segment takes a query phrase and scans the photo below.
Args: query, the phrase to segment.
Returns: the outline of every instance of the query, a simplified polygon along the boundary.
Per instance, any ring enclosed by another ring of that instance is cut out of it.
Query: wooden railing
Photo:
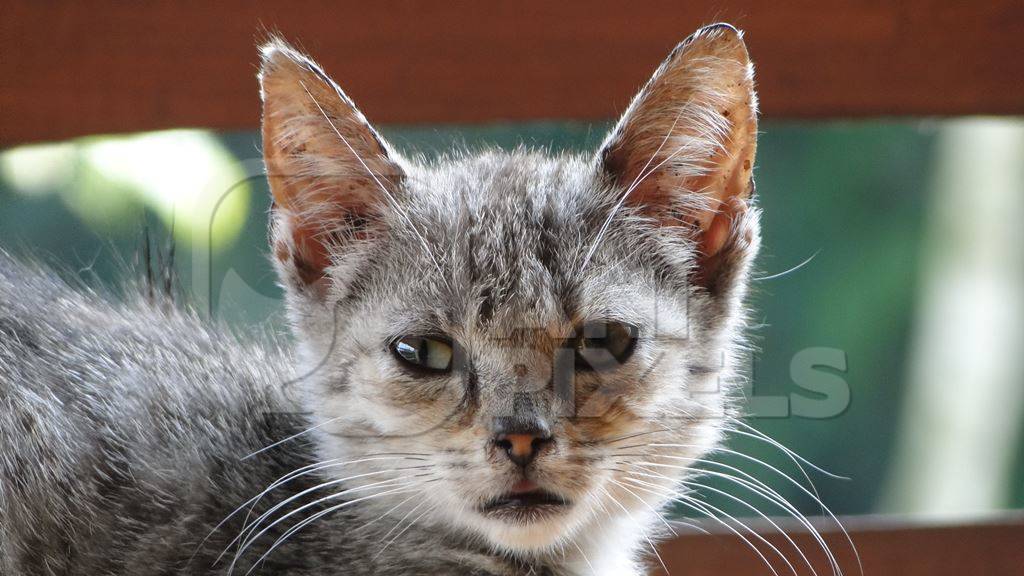
[[[853,517],[840,519],[856,548],[856,554],[845,536],[832,520],[818,519],[812,521],[833,553],[842,572],[848,576],[859,576],[861,563],[866,576],[971,576],[975,575],[1014,576],[1024,575],[1024,513],[1014,513],[968,522],[931,521],[898,517]],[[673,576],[743,576],[772,573],[761,558],[741,539],[725,528],[705,521],[701,526],[707,533],[681,527],[677,530],[680,535],[660,546],[660,555]],[[818,575],[833,574],[826,556],[808,531],[792,520],[774,520],[803,551]],[[746,519],[742,522],[751,527],[787,557],[799,574],[813,574],[808,566],[785,537],[763,520]],[[780,576],[792,573],[781,557],[757,539],[738,529],[746,538],[758,547]]]
[[[229,129],[252,129],[258,117],[255,44],[265,30],[279,31],[315,56],[377,123],[454,123],[534,119],[607,119],[616,115],[673,45],[700,25],[725,19],[744,29],[756,65],[763,112],[766,117],[831,118],[896,115],[1024,114],[1024,4],[1019,0],[972,2],[925,0],[846,2],[840,0],[750,1],[734,7],[682,0],[554,2],[544,0],[428,2],[424,1],[342,2],[299,0],[284,2],[119,2],[115,0],[67,1],[5,0],[0,21],[0,145],[91,134],[189,126]]]

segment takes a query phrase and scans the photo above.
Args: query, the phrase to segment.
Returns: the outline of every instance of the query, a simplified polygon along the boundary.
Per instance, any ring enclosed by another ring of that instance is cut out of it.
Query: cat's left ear
[[[275,204],[272,232],[273,250],[286,281],[298,287],[313,285],[322,288],[333,255],[346,245],[365,239],[378,229],[389,200],[398,192],[406,173],[396,152],[390,148],[336,83],[331,80],[315,62],[278,39],[273,39],[261,48],[263,62],[259,76],[263,106],[262,137],[266,169]]]
[[[713,258],[725,246],[734,218],[746,208],[753,191],[752,170],[755,158],[757,125],[757,103],[752,66],[741,33],[730,25],[718,24],[701,29],[675,48],[636,97],[604,143],[599,158],[603,170],[627,193],[626,202],[654,220],[668,226],[681,226],[693,230],[701,253],[705,260]]]

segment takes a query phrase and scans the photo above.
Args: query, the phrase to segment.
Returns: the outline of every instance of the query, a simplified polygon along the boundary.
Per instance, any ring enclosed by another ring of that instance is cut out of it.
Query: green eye
[[[613,369],[625,363],[633,353],[637,339],[638,331],[634,326],[616,322],[589,322],[583,326],[575,341],[576,370],[592,370],[601,371]]]
[[[433,372],[446,372],[451,370],[453,351],[451,342],[433,337],[405,336],[394,340],[391,345],[392,354],[402,363],[415,369]]]

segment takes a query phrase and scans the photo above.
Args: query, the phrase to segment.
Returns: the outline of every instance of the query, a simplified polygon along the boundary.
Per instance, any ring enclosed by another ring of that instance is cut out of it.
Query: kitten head
[[[324,469],[364,491],[367,508],[411,510],[419,523],[450,526],[508,552],[539,553],[619,521],[643,522],[658,508],[695,459],[717,443],[727,414],[749,267],[758,247],[758,211],[750,205],[756,134],[756,108],[752,68],[739,31],[721,24],[699,30],[669,54],[594,156],[553,155],[525,150],[452,155],[430,162],[409,162],[383,140],[345,94],[314,62],[277,40],[263,47],[264,153],[273,194],[272,249],[308,373],[304,382],[322,456],[337,466]]]

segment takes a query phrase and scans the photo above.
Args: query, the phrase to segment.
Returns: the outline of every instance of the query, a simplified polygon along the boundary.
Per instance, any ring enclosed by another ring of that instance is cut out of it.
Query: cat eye
[[[446,372],[451,370],[453,351],[451,342],[441,338],[435,337],[407,336],[395,339],[390,347],[393,354],[402,364],[417,370],[435,372]]]
[[[634,351],[638,335],[638,329],[634,326],[617,322],[609,321],[605,322],[589,322],[583,325],[574,343],[575,347],[576,370],[585,370],[604,371],[614,369],[627,361]]]

